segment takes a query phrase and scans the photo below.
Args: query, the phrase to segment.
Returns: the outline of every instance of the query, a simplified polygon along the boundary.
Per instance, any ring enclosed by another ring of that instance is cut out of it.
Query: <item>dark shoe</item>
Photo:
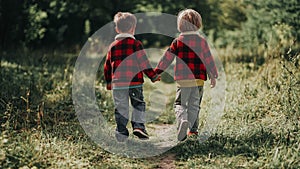
[[[126,135],[122,134],[117,131],[115,133],[116,140],[119,142],[124,142],[128,139],[128,135]]]
[[[182,120],[179,127],[177,135],[178,141],[184,141],[187,137],[187,131],[189,124],[190,123],[186,120]]]
[[[133,130],[133,134],[139,138],[140,139],[145,140],[149,139],[148,132],[147,134],[146,130],[138,129],[140,128],[136,128]]]

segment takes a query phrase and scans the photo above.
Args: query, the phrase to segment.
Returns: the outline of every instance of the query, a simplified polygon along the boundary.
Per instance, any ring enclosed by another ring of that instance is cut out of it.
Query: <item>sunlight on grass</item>
[[[296,168],[300,165],[299,161],[300,141],[299,125],[300,91],[300,74],[298,66],[299,60],[291,61],[280,58],[274,58],[257,67],[248,63],[230,62],[224,63],[227,79],[225,112],[217,129],[207,141],[200,143],[197,139],[190,138],[174,147],[160,156],[141,159],[132,159],[109,153],[95,143],[83,130],[78,121],[71,101],[70,90],[72,67],[63,74],[64,66],[59,64],[45,64],[43,68],[36,68],[18,64],[11,61],[1,61],[1,84],[4,90],[1,90],[0,107],[3,112],[0,119],[1,124],[0,147],[0,163],[5,168],[24,168],[28,167],[51,168],[158,168],[165,157],[171,156],[171,163],[178,168],[224,168]],[[158,82],[154,84],[145,77],[144,93],[147,109],[150,114],[148,118],[152,120],[146,123],[150,137],[150,141],[161,141],[161,147],[176,144],[176,135],[174,127],[175,117],[173,107],[176,85],[175,83]],[[110,125],[109,132],[113,139],[115,124],[113,114],[113,104],[110,91],[106,90],[100,79],[99,82],[95,82],[97,101],[103,115]],[[209,93],[209,83],[206,83],[203,101],[201,107],[199,128],[203,129],[206,123],[212,97]],[[151,58],[154,66],[159,54],[152,53],[156,58]],[[27,106],[21,96],[25,98],[29,90]],[[136,138],[130,135],[131,143],[135,143]],[[166,110],[160,111],[159,106],[166,106]],[[4,97],[7,92],[11,92],[11,97]],[[27,76],[23,76],[23,72],[29,72]],[[45,107],[41,107],[41,102],[45,102]],[[32,116],[26,120],[24,115]],[[39,72],[44,69],[48,74]],[[43,80],[44,76],[49,78]],[[163,137],[167,135],[171,137]]]

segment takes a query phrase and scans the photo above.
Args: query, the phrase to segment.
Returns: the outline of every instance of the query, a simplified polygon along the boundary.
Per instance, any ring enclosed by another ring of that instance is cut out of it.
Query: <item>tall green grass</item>
[[[185,142],[179,144],[161,156],[143,159],[133,159],[122,157],[107,152],[97,145],[85,134],[76,117],[71,98],[71,90],[72,76],[76,55],[53,53],[49,54],[37,53],[18,53],[2,54],[1,70],[0,112],[1,133],[0,138],[0,164],[2,168],[137,168],[158,168],[162,166],[163,159],[171,154],[171,160],[177,168],[300,168],[300,134],[299,130],[300,114],[300,84],[299,53],[276,55],[265,57],[263,63],[256,63],[255,59],[243,60],[236,58],[226,59],[227,56],[220,55],[224,62],[227,82],[225,113],[215,133],[206,141],[202,143],[190,138]],[[103,108],[103,113],[107,120],[114,124],[113,115],[113,106],[110,92],[105,90],[105,87],[99,75],[99,81],[95,83],[98,104]],[[151,124],[172,124],[174,120],[172,104],[174,97],[171,92],[168,96],[167,111],[161,113],[159,117]],[[148,82],[144,86],[146,96],[156,87]],[[149,132],[157,132],[151,128]],[[207,112],[204,107],[202,112]]]

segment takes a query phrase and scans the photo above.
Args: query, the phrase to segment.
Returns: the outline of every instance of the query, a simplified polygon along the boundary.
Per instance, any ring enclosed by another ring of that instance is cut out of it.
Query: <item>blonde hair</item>
[[[202,18],[200,14],[196,11],[192,9],[186,9],[181,11],[180,11],[178,15],[177,22],[177,27],[180,32],[195,31],[199,30],[202,26]]]
[[[128,12],[118,12],[114,17],[114,22],[116,26],[116,30],[117,28],[120,32],[125,33],[126,33],[136,26],[137,21],[136,17],[132,14]]]

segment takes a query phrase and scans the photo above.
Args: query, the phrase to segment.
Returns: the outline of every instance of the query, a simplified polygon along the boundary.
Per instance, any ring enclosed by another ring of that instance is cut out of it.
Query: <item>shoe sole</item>
[[[178,135],[178,141],[182,141],[186,139],[187,136],[187,132],[188,126],[189,125],[188,121],[184,120],[186,121],[182,121],[179,128]]]
[[[140,139],[145,140],[149,139],[149,136],[145,134],[145,133],[140,130],[135,130],[134,129],[133,134],[139,138]]]

